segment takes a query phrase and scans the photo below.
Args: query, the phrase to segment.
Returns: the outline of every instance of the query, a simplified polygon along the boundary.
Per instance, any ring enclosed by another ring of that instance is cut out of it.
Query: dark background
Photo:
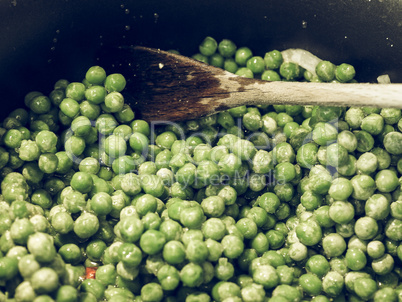
[[[305,48],[323,59],[332,60],[336,65],[345,62],[355,65],[358,80],[374,82],[379,74],[389,73],[393,82],[402,82],[402,2],[398,0],[266,0],[262,1],[226,0],[188,0],[162,1],[151,0],[141,1],[89,0],[32,0],[28,1],[16,0],[0,1],[0,88],[1,116],[5,115],[10,109],[22,104],[24,95],[31,90],[38,90],[46,94],[50,92],[55,81],[62,77],[72,81],[81,81],[88,67],[96,64],[103,47],[138,44],[165,49],[174,48],[187,55],[195,54],[198,45],[206,35],[210,35],[219,40],[226,38],[232,39],[239,46],[249,46],[256,55],[263,55],[267,51],[274,49],[282,50],[291,47]]]

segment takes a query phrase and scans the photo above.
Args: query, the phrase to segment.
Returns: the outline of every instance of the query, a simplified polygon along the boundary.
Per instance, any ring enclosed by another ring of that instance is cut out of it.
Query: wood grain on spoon
[[[250,79],[237,76],[222,69],[205,64],[187,57],[156,49],[137,46],[130,48],[132,55],[129,62],[131,74],[123,74],[128,78],[127,89],[130,96],[128,100],[134,108],[139,108],[143,119],[150,121],[179,121],[193,119],[208,115],[234,107],[242,105],[273,104],[301,105],[344,106],[373,106],[385,108],[402,108],[402,84],[349,84],[327,83],[287,82],[269,82],[256,79]]]

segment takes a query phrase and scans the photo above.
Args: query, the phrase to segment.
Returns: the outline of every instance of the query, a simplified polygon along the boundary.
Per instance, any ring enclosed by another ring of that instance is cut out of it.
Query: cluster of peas
[[[401,271],[402,249],[402,196],[399,178],[402,173],[402,117],[399,109],[318,107],[306,106],[242,106],[197,120],[155,126],[139,119],[124,101],[125,78],[120,74],[107,75],[103,68],[96,66],[90,68],[82,82],[57,81],[48,97],[38,92],[29,92],[25,98],[26,109],[16,109],[2,122],[0,154],[1,199],[0,206],[0,301],[68,302],[79,301],[202,301],[234,302],[339,301],[398,301],[402,299]],[[196,58],[245,76],[260,76],[267,79],[308,79],[309,74],[295,63],[283,62],[280,51],[272,51],[262,57],[253,57],[249,48],[237,48],[229,39],[218,43],[208,36],[201,44]],[[315,80],[350,82],[354,76],[353,66],[325,62],[317,66]]]
[[[302,80],[312,82],[330,82],[351,83],[356,82],[355,78],[355,70],[353,66],[347,63],[343,63],[337,66],[329,61],[322,60],[317,65],[314,72],[306,70],[300,66],[297,62],[284,61],[281,51],[275,50],[266,53],[264,57],[258,56],[253,56],[252,50],[247,47],[242,47],[238,48],[234,42],[228,39],[224,39],[218,44],[214,38],[210,37],[206,37],[199,46],[199,52],[193,55],[192,58],[216,67],[222,68],[230,72],[243,77],[252,78],[258,78],[269,81],[295,81]]]

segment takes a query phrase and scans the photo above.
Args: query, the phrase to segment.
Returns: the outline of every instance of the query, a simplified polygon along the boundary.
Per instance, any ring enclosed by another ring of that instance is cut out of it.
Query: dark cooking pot
[[[87,67],[96,64],[100,48],[122,45],[140,44],[164,49],[177,48],[184,54],[190,55],[197,51],[197,45],[208,34],[219,40],[223,38],[233,39],[239,46],[249,46],[257,54],[263,55],[267,50],[300,47],[311,51],[320,57],[338,63],[347,62],[356,66],[358,81],[374,81],[379,74],[388,73],[393,82],[402,82],[402,2],[398,0],[302,0],[201,0],[197,1],[181,0],[170,1],[144,0],[129,1],[101,0],[60,0],[56,1],[40,0],[0,0],[0,96],[3,107],[1,111],[2,118],[10,109],[21,105],[25,94],[33,89],[46,93],[50,92],[55,81],[60,78],[66,78],[71,81],[81,80]]]

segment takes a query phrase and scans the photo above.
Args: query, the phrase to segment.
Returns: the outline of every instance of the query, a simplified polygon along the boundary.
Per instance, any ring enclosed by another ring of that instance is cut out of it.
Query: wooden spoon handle
[[[269,104],[337,106],[369,106],[387,108],[402,108],[402,84],[367,84],[316,83],[296,82],[271,82],[255,79],[250,79],[237,76],[222,69],[214,67],[186,57],[155,49],[137,46],[126,51],[128,71],[123,74],[131,75],[127,84],[132,100],[131,104],[140,109],[143,118],[149,120],[160,120],[176,121],[193,119],[212,114],[241,105],[256,105]]]
[[[370,84],[366,83],[352,84],[330,83],[283,82],[270,82],[250,80],[226,75],[218,76],[221,80],[221,86],[230,87],[231,92],[229,97],[220,100],[214,99],[214,101],[230,107],[241,105],[270,104],[301,105],[342,106],[368,106],[388,108],[397,108],[402,109],[402,84]]]

